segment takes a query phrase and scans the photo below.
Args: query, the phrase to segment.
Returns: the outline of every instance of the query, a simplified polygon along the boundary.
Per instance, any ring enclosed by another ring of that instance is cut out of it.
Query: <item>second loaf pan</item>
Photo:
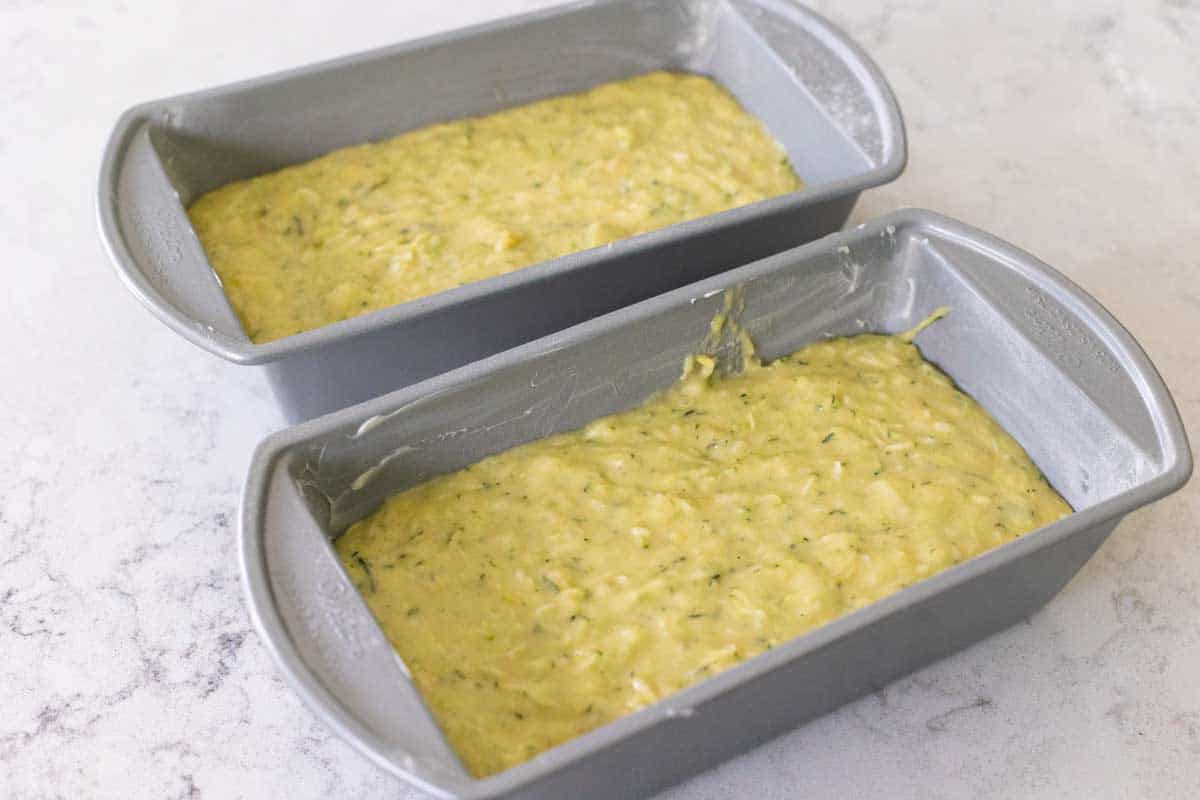
[[[637,304],[400,391],[274,435],[259,446],[247,480],[240,531],[243,572],[255,626],[293,686],[323,720],[378,764],[439,797],[482,798],[636,797],[663,787],[1020,620],[1049,600],[1097,549],[1123,515],[1182,486],[1191,471],[1191,455],[1176,408],[1153,366],[1128,333],[1090,297],[1034,258],[981,232],[928,212],[910,211],[892,215]],[[740,321],[765,359],[775,358],[825,336],[908,330],[940,305],[952,312],[916,338],[918,346],[1019,441],[1075,513],[785,643],[737,666],[491,777],[474,781],[463,771],[328,542],[395,492],[527,441],[570,429],[634,405],[677,380],[684,357],[696,349],[732,288],[744,293]]]
[[[785,0],[605,0],[596,3],[572,4],[233,85],[137,106],[120,119],[109,141],[101,170],[98,207],[102,234],[123,280],[140,301],[177,333],[210,352],[239,364],[262,365],[287,420],[295,421],[349,405],[841,228],[861,191],[894,179],[905,166],[905,134],[896,102],[879,71],[856,45],[821,18]],[[734,94],[781,142],[805,185],[802,190],[571,255],[269,343],[253,345],[242,330],[189,222],[184,208],[200,195],[218,186],[301,162],[341,147],[376,140],[440,121],[492,112],[657,69],[679,70],[711,76]]]

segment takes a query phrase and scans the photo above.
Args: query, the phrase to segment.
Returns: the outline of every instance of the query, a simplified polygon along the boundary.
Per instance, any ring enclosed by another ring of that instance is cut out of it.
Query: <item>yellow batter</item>
[[[1062,516],[1070,511],[1014,439],[902,337],[864,335],[816,343],[764,367],[752,362],[742,375],[717,379],[708,357],[694,357],[680,384],[637,408],[512,450],[400,493],[336,541],[338,554],[471,774],[482,776],[506,769],[554,746]]]
[[[482,117],[426,127],[383,142],[342,149],[301,165],[227,185],[201,197],[189,208],[190,219],[251,341],[262,343],[665,226],[793,191],[801,186],[776,140],[729,94],[708,78],[658,72]]]

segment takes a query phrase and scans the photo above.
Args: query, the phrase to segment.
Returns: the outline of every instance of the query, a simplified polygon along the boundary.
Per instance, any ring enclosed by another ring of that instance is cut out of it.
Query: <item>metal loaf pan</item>
[[[1051,598],[1097,549],[1124,514],[1180,488],[1191,472],[1191,456],[1178,413],[1159,375],[1132,337],[1088,295],[1042,263],[993,237],[930,212],[905,211],[659,296],[380,398],[273,435],[258,448],[250,470],[241,518],[241,557],[251,613],[261,635],[294,688],[329,725],[379,765],[439,797],[627,797],[643,795],[680,779],[1025,618]],[[766,358],[777,357],[825,336],[907,330],[943,304],[953,312],[917,337],[919,347],[1016,437],[1076,511],[1068,517],[846,616],[653,705],[481,781],[463,772],[331,548],[329,540],[399,490],[506,449],[633,406],[677,379],[683,358],[700,344],[728,289],[745,293],[741,322]]]
[[[840,229],[861,191],[896,178],[906,161],[905,134],[897,105],[881,74],[862,51],[829,23],[786,0],[606,0],[572,4],[207,91],[139,105],[121,116],[108,143],[99,180],[99,218],[103,237],[124,283],[157,317],[194,344],[238,364],[262,365],[287,419],[297,421],[384,393],[623,306]],[[565,257],[259,346],[245,337],[184,211],[198,195],[224,184],[306,161],[336,148],[381,139],[436,122],[487,113],[658,69],[679,70],[710,75],[732,92],[781,142],[806,185],[803,190]]]

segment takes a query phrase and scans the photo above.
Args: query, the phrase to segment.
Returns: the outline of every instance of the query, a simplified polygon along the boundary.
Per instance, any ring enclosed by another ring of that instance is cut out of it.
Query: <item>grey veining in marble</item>
[[[140,309],[112,275],[94,230],[92,197],[100,147],[116,113],[135,102],[383,44],[531,7],[529,0],[324,4],[316,2],[65,3],[0,1],[0,263],[7,282],[0,301],[0,662],[0,798],[418,797],[361,758],[319,724],[283,685],[248,623],[237,579],[233,525],[241,480],[253,443],[280,424],[262,380],[188,346]],[[857,220],[906,205],[930,206],[1027,247],[1086,287],[1128,325],[1159,365],[1193,431],[1200,420],[1200,367],[1196,349],[1200,283],[1200,4],[1186,0],[976,3],[921,0],[822,2],[816,6],[858,38],[879,59],[901,99],[911,135],[911,164],[901,181],[863,197]],[[1200,795],[1200,495],[1194,482],[1179,494],[1126,520],[1092,562],[1047,608],[1019,626],[667,792],[664,798],[1192,798]]]

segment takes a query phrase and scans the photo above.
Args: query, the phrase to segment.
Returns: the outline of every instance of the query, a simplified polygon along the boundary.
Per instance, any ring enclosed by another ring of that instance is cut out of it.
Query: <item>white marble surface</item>
[[[96,235],[92,204],[100,146],[117,113],[134,102],[365,48],[531,7],[527,0],[335,4],[273,0],[245,8],[234,0],[160,4],[145,0],[89,5],[11,0],[0,3],[0,260],[8,288],[0,297],[0,673],[0,798],[417,797],[332,736],[287,690],[246,619],[234,557],[233,513],[252,444],[280,424],[263,380],[188,346],[138,307],[112,274]],[[818,5],[875,53],[899,93],[911,134],[911,161],[903,179],[862,199],[856,219],[907,205],[929,206],[979,225],[1032,250],[1094,292],[1135,334],[1159,365],[1193,431],[1200,422],[1200,368],[1196,353],[1200,278],[1200,6],[1186,0],[979,4],[926,0],[822,2]],[[1195,481],[1178,495],[1129,517],[1088,566],[1047,608],[1019,626],[667,792],[672,800],[743,797],[1193,798],[1200,794],[1200,498]]]

